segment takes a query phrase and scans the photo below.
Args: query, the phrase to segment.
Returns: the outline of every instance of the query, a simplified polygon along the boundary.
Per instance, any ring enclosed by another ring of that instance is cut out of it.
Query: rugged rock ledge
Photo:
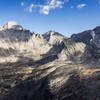
[[[69,38],[66,37],[57,32],[51,31],[48,32],[44,34],[36,34],[24,29],[19,25],[14,22],[9,22],[2,26],[0,30],[0,100],[99,100],[100,98],[100,44],[100,27],[96,27],[95,29],[76,34],[73,35]]]

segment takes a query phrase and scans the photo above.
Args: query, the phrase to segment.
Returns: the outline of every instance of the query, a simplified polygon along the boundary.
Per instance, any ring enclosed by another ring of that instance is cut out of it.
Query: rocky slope
[[[100,74],[100,27],[96,27],[95,29],[72,35],[70,38],[68,38],[64,36],[57,32],[51,31],[48,32],[43,34],[36,34],[24,29],[23,27],[19,25],[15,22],[9,22],[0,27],[0,33],[0,100],[99,100],[100,98],[100,78],[99,80]]]

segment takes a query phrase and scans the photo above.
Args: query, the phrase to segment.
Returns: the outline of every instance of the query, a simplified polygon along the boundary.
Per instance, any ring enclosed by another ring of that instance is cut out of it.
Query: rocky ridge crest
[[[100,27],[96,27],[95,29],[82,32],[82,33],[75,34],[73,35],[69,38],[60,34],[60,33],[52,31],[42,34],[37,34],[33,33],[28,30],[26,30],[22,27],[15,22],[11,22],[4,25],[3,24],[3,29],[0,29],[0,100],[99,100],[100,98],[100,64]],[[12,26],[15,25],[20,26],[16,28]]]

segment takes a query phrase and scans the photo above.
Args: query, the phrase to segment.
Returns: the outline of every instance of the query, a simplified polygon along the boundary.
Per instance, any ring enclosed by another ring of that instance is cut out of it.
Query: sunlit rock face
[[[96,62],[100,62],[99,58],[100,51],[99,53],[100,47],[100,28],[96,27],[95,29],[72,35],[70,38],[68,38],[55,31],[50,31],[46,33],[42,34],[38,34],[32,33],[29,30],[21,29],[20,25],[19,25],[15,22],[8,22],[7,24],[3,25],[0,29],[0,100],[99,100],[100,98],[100,63],[96,63]],[[93,62],[95,63],[90,63]]]
[[[71,37],[71,41],[72,40],[76,42],[82,42],[86,45],[86,49],[85,52],[86,52],[85,55],[85,59],[87,54],[89,58],[90,56],[90,60],[92,58],[96,58],[100,57],[100,26],[98,26],[92,30],[88,30],[81,33],[75,34],[74,33]]]
[[[64,39],[64,41],[63,39],[65,47],[59,55],[59,57],[62,61],[64,58],[64,60],[73,62],[78,63],[82,63],[85,59],[86,58],[83,59],[84,54],[86,50],[86,44],[85,44],[81,42],[76,42],[72,40],[68,39]],[[87,54],[87,56],[88,56],[88,55]]]
[[[14,21],[10,21],[1,26],[1,30],[13,29],[16,30],[23,30],[23,28],[21,26],[17,24],[18,23]]]
[[[65,36],[64,36],[61,34],[57,32],[53,31],[50,31],[46,32],[46,33],[42,35],[44,39],[46,39],[50,45],[55,45],[56,43],[56,45],[61,43],[63,40]]]

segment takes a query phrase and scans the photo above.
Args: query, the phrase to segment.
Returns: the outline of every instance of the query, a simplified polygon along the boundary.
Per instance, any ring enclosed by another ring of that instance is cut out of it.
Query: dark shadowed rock
[[[92,39],[92,38],[91,34],[92,30],[87,30],[89,31],[85,31],[81,33],[75,34],[72,35],[71,38],[73,40],[76,42],[82,42],[86,44],[89,44],[91,39]]]
[[[0,100],[99,100],[100,98],[100,34],[99,36],[100,31],[100,27],[96,27],[95,29],[72,35],[69,39],[57,32],[51,31],[50,31],[44,34],[34,34],[29,31],[24,29],[19,25],[15,22],[9,22],[11,23],[7,23],[0,28]]]

